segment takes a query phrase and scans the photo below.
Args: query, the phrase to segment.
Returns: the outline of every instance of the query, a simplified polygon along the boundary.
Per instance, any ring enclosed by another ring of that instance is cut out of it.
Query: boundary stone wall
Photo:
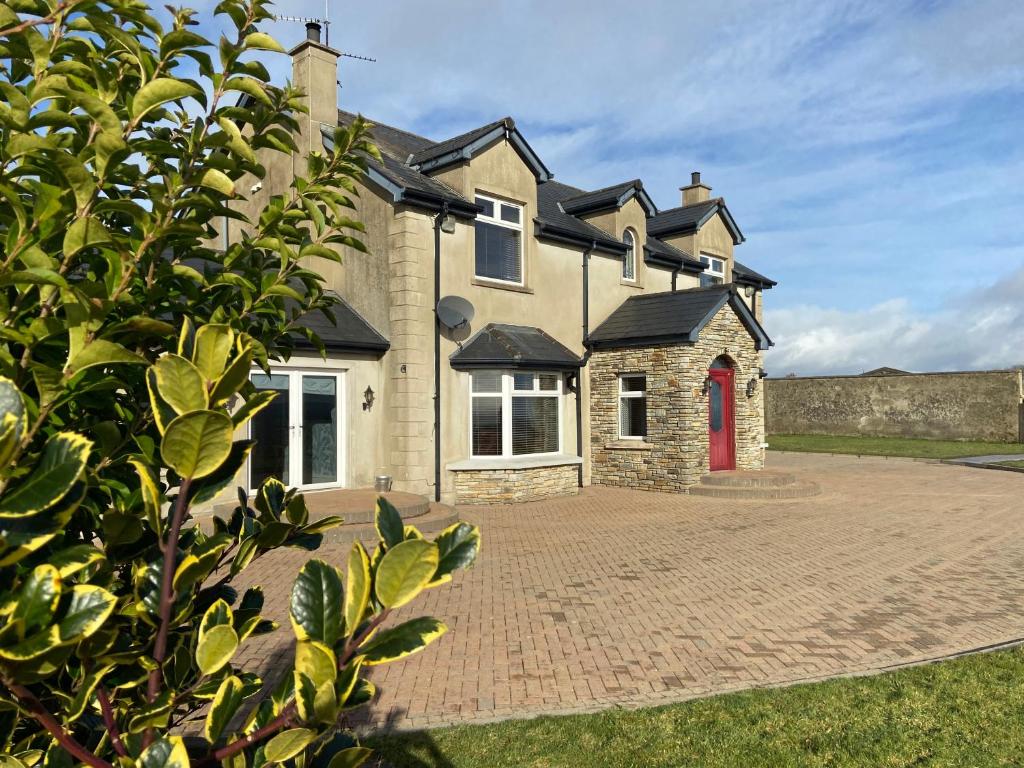
[[[777,378],[765,379],[766,430],[770,434],[862,435],[957,440],[981,440],[1005,442],[1024,442],[1024,389],[1021,370],[1008,370],[884,375]]]

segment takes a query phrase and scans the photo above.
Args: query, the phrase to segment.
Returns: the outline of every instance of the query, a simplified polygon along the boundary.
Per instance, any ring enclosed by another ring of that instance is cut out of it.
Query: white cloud
[[[778,309],[766,308],[766,323],[776,344],[766,355],[766,364],[773,375],[781,376],[793,372],[803,375],[863,372],[883,365],[911,371],[1002,369],[1024,363],[1024,268],[1020,268],[1005,279],[951,298],[938,312],[916,313],[906,299],[889,300],[866,308],[846,311],[809,305]]]

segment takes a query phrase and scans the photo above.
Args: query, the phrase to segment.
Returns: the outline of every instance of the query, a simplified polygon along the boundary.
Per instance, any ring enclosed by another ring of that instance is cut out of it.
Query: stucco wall
[[[709,470],[708,397],[701,391],[711,363],[719,355],[729,356],[735,368],[735,431],[737,469],[760,469],[763,465],[764,429],[762,387],[758,384],[751,398],[746,396],[746,383],[757,374],[761,359],[753,341],[732,309],[726,305],[704,329],[697,344],[596,351],[590,360],[592,483],[658,490],[684,490],[698,482]],[[643,441],[620,441],[618,435],[618,376],[622,373],[644,373],[647,378],[647,439]]]
[[[840,376],[766,380],[766,420],[769,433],[895,436],[940,439],[1019,441],[1023,438],[1021,404],[1022,396],[1021,371],[958,372],[885,376]]]

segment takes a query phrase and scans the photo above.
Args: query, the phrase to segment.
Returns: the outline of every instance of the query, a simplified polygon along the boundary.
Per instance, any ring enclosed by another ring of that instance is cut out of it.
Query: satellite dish
[[[454,330],[470,322],[474,318],[475,310],[471,302],[461,296],[446,296],[437,301],[436,312],[440,323],[450,330]]]

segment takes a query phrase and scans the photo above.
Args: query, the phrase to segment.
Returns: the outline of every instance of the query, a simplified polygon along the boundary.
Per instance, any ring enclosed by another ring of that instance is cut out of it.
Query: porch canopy
[[[489,369],[494,368],[566,371],[579,369],[582,361],[579,357],[539,328],[533,327],[493,323],[487,325],[471,337],[450,359],[451,368],[458,370]]]

